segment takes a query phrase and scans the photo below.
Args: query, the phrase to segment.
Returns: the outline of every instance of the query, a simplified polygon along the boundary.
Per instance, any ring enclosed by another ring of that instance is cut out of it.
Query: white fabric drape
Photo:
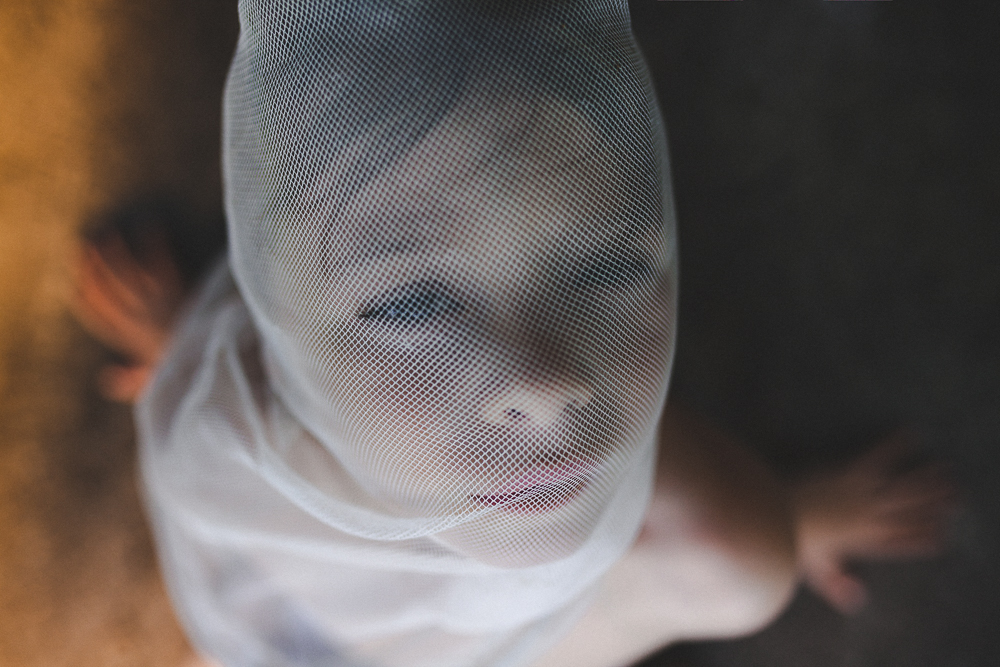
[[[224,161],[230,249],[184,317],[165,362],[137,410],[143,480],[170,593],[197,647],[229,667],[265,665],[520,665],[538,655],[574,622],[603,573],[628,549],[641,523],[651,488],[656,423],[664,399],[672,355],[676,270],[669,178],[658,114],[623,2],[302,2],[240,2],[241,36],[226,89]]]

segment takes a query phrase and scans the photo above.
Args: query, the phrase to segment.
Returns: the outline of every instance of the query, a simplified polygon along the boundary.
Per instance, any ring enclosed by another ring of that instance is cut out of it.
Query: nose
[[[481,418],[488,423],[498,425],[528,425],[540,428],[550,426],[557,422],[568,409],[580,409],[589,403],[593,395],[592,389],[585,383],[569,378],[545,378],[541,379],[517,379],[485,404]]]

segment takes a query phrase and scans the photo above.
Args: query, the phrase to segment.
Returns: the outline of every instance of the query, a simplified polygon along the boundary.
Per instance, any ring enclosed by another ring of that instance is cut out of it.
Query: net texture
[[[635,538],[650,493],[655,425],[663,404],[672,355],[676,268],[666,151],[651,86],[630,31],[626,4],[614,1],[464,2],[406,0],[262,2],[240,2],[241,33],[224,99],[224,167],[230,250],[189,311],[167,361],[138,409],[144,479],[169,588],[195,644],[227,665],[516,665],[531,659],[576,616],[593,586]]]

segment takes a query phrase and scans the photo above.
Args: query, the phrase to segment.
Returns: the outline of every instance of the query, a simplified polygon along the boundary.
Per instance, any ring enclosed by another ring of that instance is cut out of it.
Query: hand
[[[940,464],[903,468],[904,464],[914,456],[913,436],[902,429],[880,442],[868,453],[841,470],[804,479],[792,488],[792,500],[797,529],[799,570],[805,581],[814,591],[843,613],[854,613],[866,602],[867,592],[861,580],[846,570],[848,561],[858,559],[895,559],[933,556],[942,549],[948,519],[955,509],[955,491]]]
[[[153,243],[147,257],[140,259],[134,255],[118,233],[107,232],[92,240],[84,241],[81,245],[75,267],[76,294],[72,306],[75,316],[89,333],[126,359],[126,363],[109,365],[100,371],[98,381],[102,394],[108,398],[124,402],[135,402],[148,384],[169,342],[173,322],[184,295],[183,280],[162,236]]]

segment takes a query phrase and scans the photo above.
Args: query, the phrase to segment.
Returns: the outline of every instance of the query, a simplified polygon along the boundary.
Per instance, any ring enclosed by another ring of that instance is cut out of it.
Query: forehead
[[[543,95],[510,97],[489,90],[471,94],[403,157],[360,190],[331,220],[329,252],[333,265],[355,264],[368,258],[401,252],[442,252],[464,248],[473,252],[536,253],[543,247],[582,252],[597,244],[659,237],[660,214],[658,192],[635,187],[629,170],[638,168],[626,162],[583,114],[555,97]],[[546,244],[529,243],[533,239],[544,239]]]

